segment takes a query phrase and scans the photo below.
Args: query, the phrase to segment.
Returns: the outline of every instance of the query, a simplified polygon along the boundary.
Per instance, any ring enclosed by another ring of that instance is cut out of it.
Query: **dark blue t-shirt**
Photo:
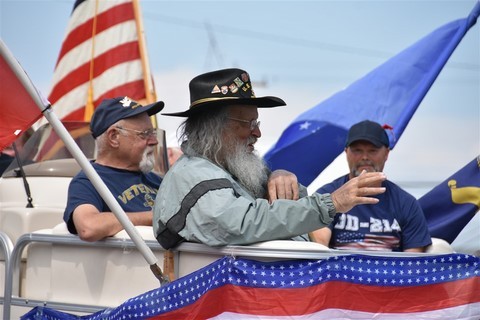
[[[431,239],[424,214],[417,200],[411,195],[392,182],[387,180],[381,185],[386,188],[385,193],[375,196],[379,199],[379,203],[370,205],[366,204],[356,206],[348,212],[336,215],[329,227],[332,231],[332,235],[329,246],[336,249],[377,250],[383,250],[402,251],[406,249],[426,246],[431,244]],[[348,181],[348,175],[339,178],[317,190],[318,193],[331,193]]]
[[[161,178],[157,175],[153,173],[145,174],[141,172],[124,170],[101,165],[93,162],[92,165],[125,212],[139,212],[152,210],[157,192],[161,182]],[[78,233],[73,223],[72,214],[76,207],[83,204],[90,204],[94,206],[101,212],[112,212],[82,170],[72,180],[69,186],[67,204],[64,214],[64,219],[70,232],[76,234]]]

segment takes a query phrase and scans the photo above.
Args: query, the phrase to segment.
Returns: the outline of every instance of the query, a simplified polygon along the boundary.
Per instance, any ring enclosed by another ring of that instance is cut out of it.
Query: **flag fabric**
[[[443,239],[450,243],[454,242],[463,229],[472,221],[470,228],[475,227],[470,233],[465,234],[465,236],[471,235],[472,239],[464,243],[475,248],[480,255],[480,224],[477,219],[473,219],[478,213],[480,206],[480,155],[475,158],[458,171],[420,198],[419,202],[425,214],[431,236]],[[464,252],[461,247],[455,248],[457,252]],[[470,249],[468,253],[475,254]]]
[[[480,228],[480,214],[476,213],[474,216],[462,230],[451,244],[451,246],[455,252],[459,252],[474,255],[480,257],[480,240],[479,236]]]
[[[354,124],[362,120],[368,119],[390,127],[390,148],[394,147],[424,97],[447,61],[467,31],[475,24],[480,11],[480,3],[477,2],[469,16],[449,23],[441,27],[390,59],[345,89],[335,94],[311,109],[299,115],[283,132],[276,144],[263,156],[272,169],[285,169],[295,173],[302,184],[309,185],[344,149],[348,129]]]
[[[68,25],[66,33],[54,71],[52,89],[48,98],[51,102],[54,111],[62,121],[89,121],[95,107],[105,98],[120,96],[127,96],[142,103],[147,100],[150,91],[153,96],[153,84],[143,81],[146,79],[143,65],[146,61],[146,54],[143,50],[143,38],[139,36],[140,17],[136,15],[138,5],[137,0],[111,0],[107,1],[91,0],[76,0]]]
[[[355,254],[336,256],[321,260],[287,260],[271,262],[263,262],[231,257],[224,257],[197,271],[159,288],[130,299],[116,308],[109,308],[90,315],[77,317],[45,307],[36,307],[22,317],[23,320],[44,319],[54,320],[61,319],[250,319],[443,319],[478,319],[480,315],[480,258],[468,255],[452,254],[416,257],[382,257]]]
[[[0,40],[0,77],[1,81],[0,90],[0,151],[15,141],[20,134],[29,129],[42,115],[41,107],[47,108],[49,104],[45,101],[41,100],[35,88],[25,72],[1,39]],[[39,100],[42,105],[39,106]]]

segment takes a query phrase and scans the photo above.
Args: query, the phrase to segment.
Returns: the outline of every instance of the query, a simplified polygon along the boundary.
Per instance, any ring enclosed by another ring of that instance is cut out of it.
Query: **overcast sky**
[[[247,70],[256,84],[255,91],[257,96],[276,95],[287,101],[287,107],[260,111],[262,137],[256,145],[262,154],[272,146],[291,121],[299,114],[317,104],[361,77],[391,57],[442,25],[468,15],[476,2],[471,0],[432,1],[221,1],[143,1],[141,5],[149,58],[158,98],[166,102],[165,113],[185,110],[189,105],[188,81],[198,74],[220,68],[237,67]],[[440,182],[462,167],[480,153],[480,38],[479,25],[475,25],[466,35],[415,114],[397,145],[390,155],[385,171],[390,179],[408,188],[412,183],[419,185],[425,182]],[[20,62],[38,88],[47,96],[50,90],[54,66],[61,46],[74,1],[58,0],[43,1],[0,0],[0,36]],[[347,168],[344,153],[321,174],[310,190],[346,172]],[[179,123],[175,118],[159,116],[159,125],[167,131],[169,145],[177,145],[175,130]]]

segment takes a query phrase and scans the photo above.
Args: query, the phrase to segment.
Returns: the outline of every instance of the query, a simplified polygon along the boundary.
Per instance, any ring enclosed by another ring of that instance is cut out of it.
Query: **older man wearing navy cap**
[[[247,244],[261,241],[294,238],[298,241],[309,232],[328,224],[337,212],[345,212],[358,203],[376,203],[377,200],[367,196],[383,192],[383,188],[369,187],[371,183],[379,182],[385,178],[382,173],[371,173],[355,179],[340,190],[330,194],[307,196],[306,187],[298,185],[296,177],[284,171],[271,172],[255,152],[255,143],[261,136],[258,108],[272,108],[286,105],[282,99],[270,96],[259,97],[255,95],[249,73],[241,69],[231,68],[206,73],[193,78],[190,83],[190,106],[187,111],[165,114],[170,116],[187,117],[182,126],[181,145],[184,154],[166,174],[155,202],[153,225],[156,238],[163,247],[168,249],[185,240],[204,243],[213,246],[231,244]]]
[[[311,237],[318,242],[336,249],[365,250],[399,251],[422,252],[432,243],[424,215],[422,210],[416,199],[391,181],[386,180],[380,185],[386,188],[385,193],[375,196],[380,201],[376,206],[360,205],[341,215],[336,216],[331,224],[312,233]],[[345,152],[350,171],[348,175],[343,176],[317,190],[318,193],[329,193],[333,192],[355,177],[361,176],[365,172],[382,172],[389,155],[389,139],[387,133],[381,125],[373,121],[365,120],[352,126],[349,130],[345,146]]]
[[[149,116],[154,115],[163,109],[164,103],[160,101],[149,105],[144,106],[128,97],[118,97],[116,98],[103,100],[94,112],[90,124],[91,133],[96,140],[97,150],[97,156],[92,165],[116,199],[134,225],[152,226],[152,209],[157,192],[162,179],[152,171],[154,164],[154,149],[158,142],[156,133]],[[101,197],[83,171],[80,171],[72,180],[69,187],[67,204],[64,214],[64,219],[70,232],[87,241],[95,241],[116,234],[124,228]]]

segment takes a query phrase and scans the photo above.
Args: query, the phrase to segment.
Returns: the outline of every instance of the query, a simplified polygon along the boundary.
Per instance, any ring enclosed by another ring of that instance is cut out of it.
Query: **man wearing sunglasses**
[[[357,204],[365,203],[374,204],[379,200],[368,196],[384,192],[384,188],[371,188],[370,184],[382,182],[386,176],[382,173],[367,173],[353,180],[331,194],[315,194],[309,197],[304,186],[299,185],[294,175],[283,170],[271,172],[255,151],[255,144],[261,136],[258,108],[284,106],[286,102],[276,97],[255,97],[248,72],[240,69],[225,69],[198,75],[189,84],[191,105],[187,111],[163,115],[186,117],[182,125],[181,146],[184,155],[176,162],[165,176],[155,202],[153,224],[156,239],[167,250],[185,240],[215,246],[231,244],[247,244],[269,240],[294,238],[299,240],[309,232],[329,224],[337,212],[345,212]]]
[[[96,159],[92,165],[134,225],[152,226],[152,209],[157,192],[162,179],[152,171],[155,162],[154,155],[154,149],[158,142],[155,128],[153,128],[150,117],[163,109],[164,103],[160,101],[150,105],[144,106],[126,96],[103,100],[94,112],[90,124],[91,132],[96,141],[97,153]],[[85,241],[96,241],[114,235],[123,229],[123,227],[82,170],[72,180],[69,186],[67,204],[64,214],[64,219],[70,232],[77,235]]]

